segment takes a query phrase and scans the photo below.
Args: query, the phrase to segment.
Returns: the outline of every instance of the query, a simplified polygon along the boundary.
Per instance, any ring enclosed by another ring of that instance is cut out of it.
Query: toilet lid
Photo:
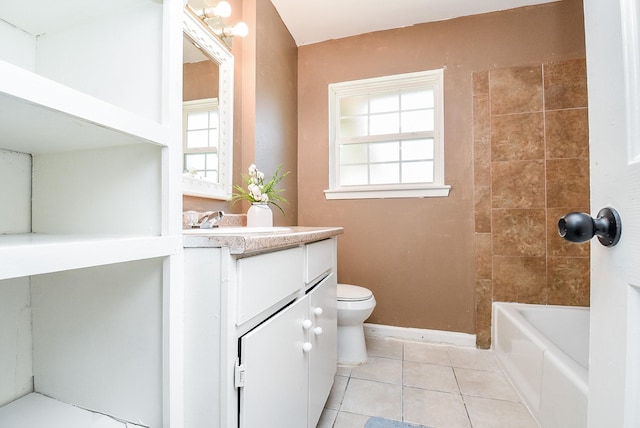
[[[352,285],[348,284],[337,284],[337,299],[343,301],[359,301],[366,300],[372,297],[372,293],[369,289],[359,286]]]

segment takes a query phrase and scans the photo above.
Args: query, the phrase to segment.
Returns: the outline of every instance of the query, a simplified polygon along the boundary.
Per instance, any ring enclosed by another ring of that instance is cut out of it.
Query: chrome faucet
[[[204,229],[219,227],[217,223],[224,217],[224,211],[213,211],[204,214],[199,220],[197,227]]]

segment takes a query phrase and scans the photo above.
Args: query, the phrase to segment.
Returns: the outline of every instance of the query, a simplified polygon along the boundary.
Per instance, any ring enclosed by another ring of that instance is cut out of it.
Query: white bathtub
[[[554,306],[508,303],[493,303],[492,344],[495,354],[512,382],[526,403],[542,428],[582,428],[587,426],[588,365],[589,339],[589,308],[564,306]]]

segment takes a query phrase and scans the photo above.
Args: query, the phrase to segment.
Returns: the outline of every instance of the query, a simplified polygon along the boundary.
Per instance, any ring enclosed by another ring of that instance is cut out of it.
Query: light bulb
[[[232,32],[233,37],[234,36],[245,37],[249,34],[249,29],[247,24],[243,22],[239,22],[233,27]]]
[[[219,3],[214,7],[207,7],[200,12],[199,11],[199,15],[205,19],[220,18],[225,18],[231,16],[231,6],[225,1]]]
[[[231,7],[229,3],[225,1],[220,1],[213,9],[213,11],[216,16],[225,18],[230,16],[231,14]]]

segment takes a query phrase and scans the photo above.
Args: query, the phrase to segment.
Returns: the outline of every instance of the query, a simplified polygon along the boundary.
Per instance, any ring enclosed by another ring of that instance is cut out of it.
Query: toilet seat
[[[337,300],[340,301],[351,302],[360,301],[364,301],[372,298],[373,294],[370,290],[364,287],[348,284],[337,284]]]

